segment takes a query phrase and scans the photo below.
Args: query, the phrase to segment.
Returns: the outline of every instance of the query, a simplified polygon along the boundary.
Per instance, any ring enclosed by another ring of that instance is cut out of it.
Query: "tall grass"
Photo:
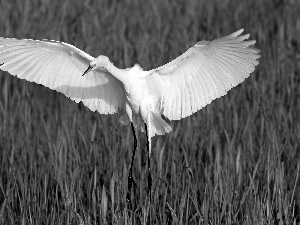
[[[120,115],[106,116],[91,112],[81,104],[76,104],[67,98],[40,85],[30,83],[0,72],[0,224],[186,224],[296,224],[300,222],[299,172],[300,168],[300,113],[299,63],[300,55],[300,2],[295,0],[227,1],[191,1],[152,0],[146,1],[131,0],[79,1],[39,0],[10,1],[0,0],[0,36],[39,39],[52,39],[70,43],[94,56],[101,54],[108,56],[116,66],[123,68],[139,63],[145,70],[162,65],[178,56],[199,40],[209,40],[229,34],[243,27],[257,42],[256,47],[262,50],[260,64],[250,78],[227,94],[193,115],[180,121],[171,122],[174,131],[166,136],[154,138],[151,171],[153,179],[151,203],[147,197],[147,178],[145,136],[139,133],[138,151],[134,166],[135,187],[131,194],[130,202],[126,199],[128,169],[130,164],[133,142],[130,127],[121,127],[117,120]]]

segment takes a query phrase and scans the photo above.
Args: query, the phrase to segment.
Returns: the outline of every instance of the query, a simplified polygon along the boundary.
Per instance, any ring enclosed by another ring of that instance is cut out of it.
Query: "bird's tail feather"
[[[153,112],[151,112],[148,116],[147,123],[148,135],[149,153],[150,156],[151,152],[151,138],[156,135],[154,134],[160,135],[164,135],[162,134],[168,133],[173,130],[172,129],[171,126],[163,120],[160,116]]]
[[[135,128],[143,132],[145,132],[144,123],[142,119],[142,118],[139,117],[134,115],[133,117],[133,121],[132,121]]]
[[[153,112],[151,112],[149,116],[150,116],[148,123],[151,123],[146,125],[148,125],[150,129],[150,133],[149,134],[150,138],[156,135],[163,135],[172,131],[172,130],[171,126],[160,117],[160,116]]]
[[[130,120],[127,114],[122,115],[119,119],[119,122],[123,125],[129,125],[130,121]]]
[[[172,131],[172,130],[171,126],[160,117],[160,116],[153,112],[152,111],[149,115],[150,119],[149,117],[147,122],[148,130],[150,127],[150,132],[149,134],[150,138],[156,135],[163,135]],[[132,121],[135,128],[145,133],[144,122],[141,117],[140,117],[133,115],[133,121]],[[124,125],[128,125],[130,122],[130,120],[127,114],[125,114],[119,118],[119,122],[120,122]]]
[[[134,126],[137,130],[139,130],[143,132],[145,132],[144,123],[142,119],[140,117],[133,115],[132,122]],[[130,120],[127,114],[125,114],[121,116],[118,121],[123,125],[129,125],[131,121]]]

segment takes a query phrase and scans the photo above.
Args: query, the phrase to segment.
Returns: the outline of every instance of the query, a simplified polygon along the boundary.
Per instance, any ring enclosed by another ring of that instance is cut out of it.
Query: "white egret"
[[[151,138],[155,135],[162,135],[171,131],[171,126],[161,118],[161,114],[170,120],[177,120],[189,116],[208,104],[213,100],[226,94],[228,90],[242,82],[253,72],[258,63],[259,54],[260,50],[248,47],[255,44],[255,40],[247,41],[249,34],[241,36],[243,28],[227,36],[213,41],[200,41],[176,59],[158,68],[148,71],[143,71],[139,64],[127,69],[117,69],[106,56],[101,55],[95,58],[73,46],[69,44],[61,42],[44,40],[40,41],[23,39],[21,40],[5,38],[0,38],[0,69],[7,71],[11,74],[23,79],[40,84],[62,93],[76,102],[82,101],[90,110],[97,111],[102,114],[111,114],[121,110],[127,112],[119,120],[124,124],[132,124],[141,131],[146,130],[149,155],[151,151]],[[132,167],[131,163],[130,175]]]

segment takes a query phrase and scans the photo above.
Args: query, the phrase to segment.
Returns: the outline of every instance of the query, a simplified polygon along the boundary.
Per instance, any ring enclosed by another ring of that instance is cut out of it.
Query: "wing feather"
[[[58,61],[50,76],[49,77],[48,81],[45,81],[45,86],[46,86],[52,89],[55,89],[55,87],[59,86],[58,78],[57,80],[59,74],[62,74],[62,71],[67,62],[67,60],[64,60],[64,57],[60,55],[58,55]],[[70,68],[69,74],[70,72],[72,75],[72,69],[74,68]],[[66,77],[61,77],[61,79],[64,79]],[[68,81],[63,81],[68,84]],[[68,90],[66,90],[66,95],[68,92]]]
[[[239,36],[239,35],[243,33],[244,29],[243,28],[229,35],[227,36],[229,37],[231,37],[235,38]]]
[[[191,111],[197,110],[196,108],[195,110],[196,100],[198,98],[195,98],[196,92],[195,94],[196,89],[195,91],[195,85],[194,87],[195,82],[191,82],[188,84],[188,88],[190,91],[190,98],[191,96],[190,101]]]
[[[51,68],[53,68],[53,62],[56,62],[57,60],[57,55],[55,54],[51,54],[50,54],[48,59],[47,57],[47,64],[42,66],[38,74],[36,74],[33,80],[33,82],[40,84],[44,84],[44,82],[43,78],[46,77],[48,80],[49,78],[47,77],[51,76],[53,72],[52,73]],[[48,63],[49,62],[51,63]]]
[[[243,28],[225,37],[210,42],[206,41],[201,41],[189,49],[183,54],[172,61],[158,68],[151,70],[146,79],[149,85],[156,86],[160,95],[163,100],[161,106],[161,113],[171,120],[178,120],[188,116],[210,103],[215,99],[224,95],[233,87],[244,81],[255,69],[258,64],[259,54],[260,50],[248,47],[256,43],[256,40],[246,40],[251,36],[248,34],[242,35]]]
[[[33,81],[36,77],[41,71],[47,63],[46,63],[47,61],[51,56],[50,52],[47,51],[40,59],[37,64],[31,72],[27,74],[23,74],[25,75],[24,78],[29,81]]]
[[[1,67],[3,68],[7,67],[7,66],[12,64],[22,59],[26,58],[26,56],[33,50],[28,50],[28,49],[26,50],[18,51],[18,53],[13,52],[13,53],[1,52],[0,57],[2,63],[4,63],[6,64]]]
[[[223,57],[218,55],[216,58],[220,63],[220,64],[224,65],[224,67],[228,68],[229,74],[234,77],[238,84],[242,82],[243,82],[245,74],[246,76],[247,74],[243,71],[238,70],[236,66],[229,60]]]
[[[218,83],[219,83],[219,90],[221,91],[222,95],[225,95],[226,93],[230,88],[231,87],[230,82],[227,78],[226,80],[227,75],[221,76],[222,73],[221,68],[219,68],[215,62],[215,59],[211,58],[210,62],[209,60],[208,62],[208,66],[210,70],[214,73]]]
[[[240,70],[244,71],[245,73],[249,73],[253,72],[255,68],[254,68],[249,60],[247,62],[245,59],[236,57],[232,55],[226,54],[220,54],[220,58],[221,57],[235,67]]]
[[[204,96],[201,93],[201,92],[200,88],[198,88],[200,85],[197,77],[195,77],[194,82],[190,82],[191,86],[192,89],[194,94],[191,108],[192,110],[192,112],[198,111],[201,107],[202,103],[202,99],[200,99]]]
[[[204,95],[204,99],[202,107],[204,107],[205,103],[209,102],[208,103],[208,105],[211,101],[210,98],[212,90],[211,91],[212,87],[209,84],[208,78],[203,68],[204,67],[199,64],[198,65],[198,69],[195,73],[199,71],[202,75],[202,80],[200,81],[203,89],[202,91]]]
[[[185,99],[184,103],[185,107],[183,115],[187,113],[190,113],[191,111],[191,92],[192,90],[190,88],[186,88],[185,91],[184,96],[185,94]]]
[[[216,68],[211,64],[212,62],[213,61],[209,61],[207,65],[208,69],[207,68],[208,72],[208,75],[210,70],[212,75],[213,74],[212,78],[216,88],[216,92],[214,93],[218,93],[222,96],[226,94],[226,90],[223,83],[218,75],[219,74]],[[217,99],[217,96],[216,97]]]
[[[15,75],[18,74],[22,74],[26,71],[31,67],[32,67],[38,58],[41,54],[41,52],[34,52],[33,50],[32,54],[28,55],[25,59],[20,62],[20,64],[15,67],[16,68],[11,69],[11,74]]]
[[[90,61],[94,59],[93,57],[71,45],[66,43],[53,41],[43,40],[44,41],[10,39],[6,38],[0,38],[0,69],[8,72],[20,78],[43,85],[57,91],[61,92],[76,102],[82,101],[88,107],[93,111],[97,110],[98,112],[103,114],[114,113],[119,109],[124,107],[125,95],[123,86],[120,81],[109,73],[98,70],[94,70],[83,76],[82,75],[87,68]]]
[[[59,59],[60,65],[56,67],[56,68],[51,75],[50,79],[49,77],[49,82],[48,84],[50,88],[55,90],[59,91],[60,82],[61,83],[65,83],[66,85],[65,94],[68,95],[72,96],[72,94],[74,94],[69,92],[69,87],[71,82],[72,76],[58,76],[61,74],[68,74],[66,73],[72,74],[74,73],[75,67],[70,66],[70,64],[68,60],[63,60],[63,56]],[[73,85],[77,85],[76,84],[74,79]]]
[[[196,111],[200,109],[204,106],[204,103],[206,98],[206,94],[207,92],[205,88],[205,82],[203,82],[200,78],[200,77],[194,75],[194,79],[196,87],[194,88],[198,91],[198,95],[196,96],[197,100],[198,98],[197,105],[193,107],[191,107],[196,109]],[[198,71],[199,69],[198,70],[199,65],[195,63],[191,65],[191,69],[194,69],[189,72],[191,73],[195,73],[192,71]]]

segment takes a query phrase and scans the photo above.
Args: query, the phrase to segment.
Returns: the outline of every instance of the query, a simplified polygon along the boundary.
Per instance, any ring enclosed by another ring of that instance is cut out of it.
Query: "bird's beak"
[[[89,66],[82,75],[83,77],[85,75],[93,69],[93,66],[92,68],[89,64]]]

